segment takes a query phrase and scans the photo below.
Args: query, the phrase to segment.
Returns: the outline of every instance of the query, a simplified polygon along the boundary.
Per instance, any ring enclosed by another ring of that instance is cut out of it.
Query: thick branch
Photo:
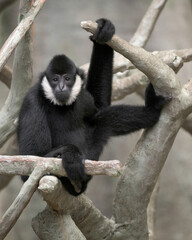
[[[164,51],[155,51],[152,53],[163,59],[165,58],[165,59],[167,58],[170,63],[170,60],[168,59],[172,58],[172,54],[176,55],[175,56],[175,57],[179,57],[182,58],[183,62],[188,62],[192,61],[192,48],[188,48],[190,49],[184,49],[176,50],[176,49]]]
[[[46,158],[34,156],[8,156],[0,155],[0,174],[19,175],[30,175],[33,170],[36,166],[36,165],[45,166],[47,170],[47,174],[51,174],[59,176],[66,176],[66,172],[64,170],[62,166],[61,159],[55,158]],[[106,161],[97,161],[85,160],[85,169],[87,174],[92,175],[104,175],[116,177],[120,175],[121,171],[121,166],[120,161],[116,160]]]
[[[119,234],[125,234],[123,239],[148,239],[147,213],[146,211],[152,191],[172,145],[176,135],[189,111],[189,104],[192,98],[192,86],[191,82],[183,88],[181,89],[180,83],[176,77],[175,73],[159,59],[154,55],[140,48],[132,46],[128,43],[116,36],[115,36],[107,44],[126,57],[140,70],[149,78],[158,92],[165,95],[169,95],[173,96],[173,100],[165,107],[158,123],[152,128],[145,131],[129,158],[125,165],[123,173],[119,180],[115,197],[113,212],[115,222],[119,224],[127,223],[127,225],[117,230],[114,234],[117,238]],[[95,23],[89,22],[82,22],[83,28],[93,33],[97,26]],[[158,150],[154,151],[158,147]]]
[[[60,182],[56,177],[52,176],[46,176],[41,179],[39,184],[39,188],[38,188],[44,199],[53,209],[61,213],[70,215],[77,226],[81,231],[87,239],[95,239],[93,240],[107,239],[106,236],[110,236],[112,231],[114,227],[114,223],[101,214],[101,212],[97,209],[95,207],[91,201],[83,194],[77,197],[74,197],[65,191]],[[112,238],[107,238],[108,240]]]
[[[141,71],[147,76],[156,88],[157,89],[159,94],[170,95],[178,95],[180,91],[180,85],[179,81],[177,81],[175,73],[165,64],[159,59],[157,57],[141,48],[132,46],[127,42],[116,35],[114,35],[112,39],[106,43],[110,46],[115,50],[120,53],[127,58]],[[87,31],[94,33],[97,27],[97,23],[89,21],[86,21],[81,23],[82,28],[83,28]],[[168,85],[167,83],[167,79],[170,79]],[[161,69],[161,71],[158,70]]]
[[[47,206],[44,210],[35,217],[32,222],[32,226],[39,239],[44,240],[73,240],[85,240],[85,238],[75,224],[70,215],[63,215],[60,213],[55,211],[51,208]]]

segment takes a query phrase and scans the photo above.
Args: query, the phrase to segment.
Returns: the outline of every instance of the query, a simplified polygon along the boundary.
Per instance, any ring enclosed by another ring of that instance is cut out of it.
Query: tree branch
[[[32,225],[33,229],[39,238],[39,239],[44,240],[73,240],[85,240],[85,238],[81,232],[77,227],[72,219],[70,215],[66,215],[66,214],[63,215],[59,212],[54,211],[53,209],[47,206],[47,207],[32,220]]]
[[[172,69],[171,69],[159,59],[157,57],[143,49],[138,47],[134,47],[124,40],[120,38],[116,35],[114,35],[112,39],[106,43],[110,46],[116,51],[118,52],[127,58],[141,71],[147,76],[156,88],[158,94],[171,96],[172,95],[178,95],[180,91],[180,83],[176,78],[176,76]],[[97,23],[90,21],[83,21],[85,22],[81,22],[81,24],[82,28],[89,32],[94,33],[97,27]],[[170,80],[169,84],[167,84],[167,78],[171,79]],[[161,69],[161,71],[158,70]]]
[[[43,6],[46,0],[36,0],[33,4],[31,8],[24,18],[21,15],[21,21],[19,24],[12,33],[2,47],[0,51],[0,72],[6,63],[12,52],[13,51],[24,36],[27,31],[28,31],[36,16],[39,12],[40,10]]]
[[[19,194],[11,206],[7,211],[3,217],[0,223],[1,232],[0,233],[0,239],[4,238],[13,226],[26,206],[33,194],[36,189],[38,181],[43,175],[47,174],[51,174],[61,176],[67,176],[65,171],[62,166],[61,159],[53,158],[44,158],[32,156],[0,156],[0,174],[8,174],[13,175],[17,174],[24,175],[30,175],[29,179],[25,183],[22,188]],[[100,162],[88,160],[85,160],[85,169],[87,174],[94,175],[102,174],[110,176],[119,176],[121,171],[120,162],[116,160],[112,161]]]
[[[6,212],[0,221],[0,230],[1,228],[0,235],[0,239],[4,239],[5,237],[14,225],[24,209],[26,207],[30,200],[37,187],[39,180],[44,174],[44,166],[38,166],[38,164],[32,173],[29,178],[24,184],[21,189],[18,195],[12,204]]]
[[[101,214],[101,213],[85,195],[83,194],[77,197],[74,197],[67,192],[65,190],[62,186],[60,182],[56,177],[52,176],[46,176],[41,179],[39,184],[39,188],[38,188],[44,199],[53,209],[63,214],[71,215],[72,218],[76,225],[81,231],[86,238],[87,239],[92,239],[96,240],[105,239],[108,237],[107,239],[111,239],[110,237],[114,227],[114,223]]]
[[[141,47],[145,47],[146,44],[151,35],[152,32],[158,18],[167,0],[153,0],[146,13],[142,19],[134,35],[130,41],[131,44],[135,46]],[[115,52],[114,64],[116,67],[116,72],[121,72],[126,70],[130,68],[132,64],[131,64],[129,60],[118,53]]]
[[[158,18],[167,1],[168,0],[153,0],[146,13],[140,23],[133,37],[131,38],[130,43],[131,44],[135,46],[142,47],[144,47],[150,37],[155,25]]]
[[[46,158],[34,156],[10,156],[0,155],[0,174],[19,175],[26,175],[26,176],[30,175],[33,170],[34,168],[35,170],[36,165],[45,166],[47,170],[47,174],[51,174],[59,176],[67,176],[65,171],[62,166],[61,159],[55,158]],[[104,161],[99,161],[85,160],[85,170],[87,174],[92,175],[105,175],[114,177],[118,177],[121,173],[121,165],[120,161],[116,160]]]
[[[172,96],[172,101],[164,108],[157,124],[152,128],[145,131],[130,156],[123,169],[124,170],[119,180],[114,202],[113,215],[114,219],[117,224],[121,224],[125,223],[127,224],[115,231],[114,238],[119,236],[119,234],[124,234],[124,239],[148,239],[147,213],[146,211],[150,197],[174,140],[176,135],[182,124],[185,118],[192,110],[192,81],[190,82],[181,89],[181,85],[172,69],[171,69],[153,54],[150,53],[140,48],[132,46],[115,35],[107,44],[126,57],[140,70],[148,77],[153,84],[156,90],[163,95],[168,95]],[[87,31],[94,32],[98,24],[91,22],[83,22],[82,25]],[[158,151],[154,151],[158,147]]]
[[[0,68],[1,70],[13,50],[17,45],[21,39],[22,40],[16,50],[15,55],[14,61],[13,78],[10,91],[7,99],[5,104],[0,112],[0,146],[2,146],[5,142],[14,132],[16,130],[18,114],[24,97],[30,86],[32,79],[32,69],[31,46],[31,37],[30,30],[26,35],[25,34],[31,25],[35,17],[43,5],[46,0],[36,0],[31,8],[31,2],[24,1],[20,11],[20,16],[21,22],[10,36],[0,51]],[[22,38],[24,35],[26,36],[22,39]]]

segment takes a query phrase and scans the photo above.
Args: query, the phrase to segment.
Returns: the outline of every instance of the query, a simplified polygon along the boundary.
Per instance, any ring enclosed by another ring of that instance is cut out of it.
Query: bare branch
[[[142,19],[134,35],[130,41],[131,44],[135,46],[142,47],[144,47],[150,37],[156,22],[167,0],[160,0],[162,1],[157,0],[153,0],[146,13]],[[130,68],[132,64],[131,64],[129,60],[121,55],[119,53],[115,52],[114,64],[116,67],[116,72],[121,72],[126,70]]]
[[[2,146],[5,142],[14,132],[16,130],[17,124],[18,113],[20,109],[23,99],[30,86],[32,79],[32,69],[31,46],[31,34],[30,30],[25,36],[24,35],[32,23],[35,17],[43,5],[46,0],[36,0],[32,7],[30,5],[31,2],[24,1],[20,11],[20,19],[22,19],[18,26],[10,36],[2,48],[0,52],[0,69],[3,67],[8,57],[21,39],[24,36],[22,40],[18,46],[15,53],[13,74],[13,78],[10,91],[7,99],[0,113],[0,146]]]
[[[26,207],[30,200],[37,187],[39,180],[44,174],[44,168],[43,170],[42,166],[37,166],[32,173],[29,178],[24,184],[21,189],[18,195],[12,204],[6,212],[0,221],[0,230],[1,228],[0,235],[0,239],[4,239],[4,238],[8,233],[14,225],[24,209]]]
[[[39,239],[44,240],[73,240],[85,240],[85,238],[75,224],[70,215],[63,215],[60,213],[55,211],[51,208],[47,206],[47,207],[32,220],[32,226]]]
[[[106,235],[107,236],[111,236],[111,233],[114,227],[114,223],[101,214],[101,213],[86,196],[82,194],[78,197],[74,197],[67,192],[65,190],[62,186],[60,182],[56,177],[52,176],[46,176],[41,179],[39,184],[39,188],[38,188],[44,199],[53,209],[61,213],[70,215],[77,226],[81,231],[87,239],[93,239],[95,240],[106,239]],[[112,238],[107,238],[108,240]]]
[[[168,58],[172,58],[172,54],[176,55],[175,56],[175,57],[179,57],[182,58],[183,62],[188,62],[192,61],[192,48],[188,48],[190,49],[184,49],[176,50],[176,49],[165,51],[155,51],[152,53],[163,59],[165,58],[170,59]],[[169,61],[170,63],[170,60],[166,60]]]
[[[45,166],[47,170],[47,174],[51,174],[59,176],[66,176],[66,173],[62,166],[61,159],[57,158],[46,158],[34,156],[10,156],[0,155],[0,174],[19,175],[30,175],[33,170],[36,166],[37,165]],[[105,175],[114,177],[118,177],[120,175],[121,171],[121,165],[120,161],[116,160],[104,161],[99,161],[85,160],[85,170],[87,174],[92,175]]]
[[[159,94],[173,95],[177,95],[180,91],[180,83],[181,82],[177,81],[175,73],[165,64],[162,61],[152,54],[141,48],[132,46],[127,42],[116,35],[114,35],[112,39],[106,43],[110,46],[115,50],[120,53],[127,58],[141,71],[150,79],[155,87]],[[97,23],[89,21],[88,21],[81,22],[81,26],[87,31],[94,33],[97,27]],[[167,79],[169,79],[169,83],[167,83]],[[161,71],[158,70],[161,69]]]
[[[29,11],[21,21],[20,23],[15,29],[9,37],[3,46],[0,51],[0,72],[6,63],[8,59],[12,52],[16,47],[25,34],[29,29],[35,18],[38,13],[43,6],[46,0],[36,0]]]
[[[0,235],[0,239],[3,239],[12,227],[29,201],[32,195],[36,188],[38,181],[43,175],[47,174],[51,174],[61,176],[67,176],[65,171],[62,166],[61,159],[53,158],[44,158],[32,156],[0,156],[0,174],[5,174],[3,173],[14,175],[12,174],[30,175],[30,177],[26,183],[23,186],[18,196],[13,203],[9,209],[8,209],[0,223],[1,232]],[[116,160],[114,161],[99,162],[95,161],[85,160],[85,169],[87,174],[94,175],[103,174],[111,176],[119,176],[121,168],[120,167],[120,162]]]
[[[114,219],[116,223],[122,224],[126,222],[127,226],[115,232],[114,236],[118,237],[118,234],[125,234],[124,239],[133,239],[137,234],[137,239],[148,239],[147,215],[146,211],[152,191],[172,145],[176,135],[182,124],[185,118],[192,110],[191,104],[192,94],[192,81],[182,89],[180,83],[177,78],[175,73],[165,64],[158,58],[152,54],[140,48],[132,46],[128,43],[116,36],[114,36],[107,44],[126,57],[140,70],[148,77],[160,94],[173,96],[173,100],[163,109],[159,122],[152,128],[145,131],[134,149],[125,165],[124,170],[119,180],[114,203]],[[83,22],[82,25],[85,29],[93,33],[98,25],[92,22]],[[159,150],[153,151],[155,150],[157,145]]]
[[[142,20],[139,25],[133,37],[131,38],[130,43],[131,44],[135,46],[142,47],[144,47],[150,37],[155,25],[158,18],[167,1],[168,0],[153,0]]]
[[[11,68],[7,67],[9,66],[4,66],[4,67],[0,73],[0,81],[2,81],[9,89],[11,85],[12,73],[12,72]]]
[[[130,76],[121,78],[122,77],[115,76],[113,80],[112,95],[112,100],[115,101],[122,99],[128,95],[137,91],[138,91],[138,89],[146,87],[149,82],[148,78],[141,72],[140,73],[139,71],[134,73]]]

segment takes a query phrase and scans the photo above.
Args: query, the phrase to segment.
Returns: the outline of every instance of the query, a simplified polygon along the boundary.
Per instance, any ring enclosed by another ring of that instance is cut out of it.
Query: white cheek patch
[[[44,76],[41,84],[43,88],[44,93],[46,98],[51,101],[54,105],[64,105],[60,103],[56,98],[50,85],[48,81],[46,76]]]
[[[77,75],[75,81],[74,85],[73,86],[71,91],[70,96],[66,103],[62,103],[56,99],[56,98],[53,91],[52,87],[50,85],[46,76],[44,76],[41,84],[43,88],[44,93],[46,98],[51,101],[54,105],[58,105],[61,106],[66,105],[68,106],[72,104],[76,99],[81,90],[82,84],[82,80],[79,75]]]
[[[71,91],[70,96],[66,103],[66,105],[71,105],[76,99],[81,90],[82,84],[82,80],[79,75],[76,75],[75,83],[74,84]]]

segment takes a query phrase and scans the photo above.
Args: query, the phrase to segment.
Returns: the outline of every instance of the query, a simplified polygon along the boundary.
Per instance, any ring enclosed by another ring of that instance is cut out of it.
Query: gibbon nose
[[[66,85],[62,79],[59,83],[59,90],[63,91],[66,90]]]

